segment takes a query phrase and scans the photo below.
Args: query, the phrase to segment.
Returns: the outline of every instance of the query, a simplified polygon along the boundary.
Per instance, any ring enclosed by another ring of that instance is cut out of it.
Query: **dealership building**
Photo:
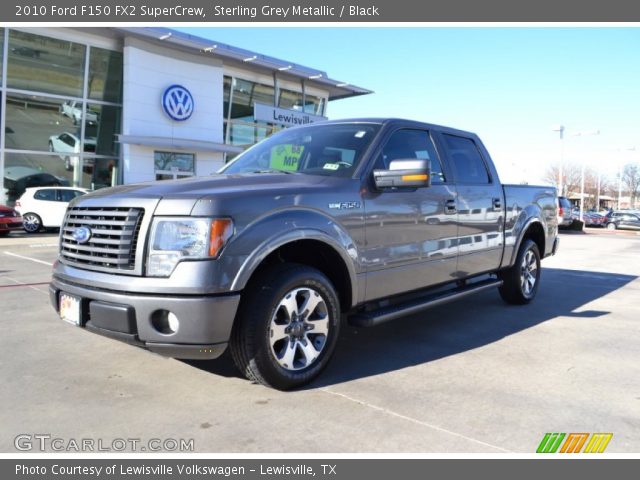
[[[325,119],[329,101],[371,93],[365,89],[331,78],[323,71],[165,28],[6,28],[0,29],[1,81],[0,140],[0,170],[4,172],[0,194],[0,203],[12,204],[27,187],[43,185],[73,185],[94,189],[119,184],[211,174],[244,149],[280,129]]]

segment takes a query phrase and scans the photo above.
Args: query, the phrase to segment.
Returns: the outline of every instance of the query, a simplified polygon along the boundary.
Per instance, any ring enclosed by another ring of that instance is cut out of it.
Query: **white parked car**
[[[68,101],[61,104],[60,109],[60,113],[72,119],[74,125],[80,124],[82,117],[82,103],[78,101]],[[97,113],[87,109],[86,116],[86,122],[98,122],[98,117]]]
[[[79,137],[69,132],[64,132],[60,134],[51,136],[48,143],[50,152],[61,153],[60,158],[65,161],[65,170],[70,171],[78,164],[81,147],[81,141]],[[96,139],[91,137],[85,137],[85,152],[95,152],[96,144]],[[93,166],[94,160],[87,160],[84,166],[87,171]]]
[[[23,227],[26,232],[31,233],[35,233],[39,231],[43,228],[59,228],[62,224],[67,207],[69,202],[78,196],[86,194],[90,191],[84,188],[68,187],[34,187],[26,189],[24,193],[16,203],[14,208],[23,216]]]

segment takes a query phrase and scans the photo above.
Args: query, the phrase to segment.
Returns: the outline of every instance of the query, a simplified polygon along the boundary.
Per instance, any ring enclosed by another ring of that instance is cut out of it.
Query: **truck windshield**
[[[298,173],[339,177],[349,177],[353,174],[365,151],[379,130],[380,124],[336,124],[314,125],[280,132],[250,148],[219,171],[225,174],[281,172],[284,173]]]

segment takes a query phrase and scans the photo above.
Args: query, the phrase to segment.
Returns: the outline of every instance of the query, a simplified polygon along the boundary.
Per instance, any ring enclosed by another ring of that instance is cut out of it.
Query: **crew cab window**
[[[446,134],[442,134],[453,168],[458,183],[467,184],[486,184],[490,183],[490,178],[486,166],[474,141],[468,138]]]
[[[410,129],[404,129],[394,132],[382,148],[375,162],[374,169],[379,169],[384,170],[389,169],[391,161],[402,159],[413,159],[430,160],[431,168],[431,180],[433,184],[443,183],[445,179],[442,167],[428,132],[427,131]]]

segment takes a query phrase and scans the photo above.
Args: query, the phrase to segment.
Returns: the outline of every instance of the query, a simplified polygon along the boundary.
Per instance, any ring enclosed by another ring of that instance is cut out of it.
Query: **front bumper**
[[[209,359],[219,357],[227,347],[240,298],[240,294],[218,295],[184,295],[176,296],[118,292],[109,290],[97,289],[63,280],[54,275],[49,287],[50,301],[58,313],[60,292],[72,295],[80,299],[80,326],[96,333],[132,344],[166,356],[188,359]],[[152,315],[160,310],[165,310],[173,313],[179,320],[179,327],[174,333],[168,334],[162,333],[153,326]]]
[[[0,220],[0,232],[8,232],[22,230],[23,226],[22,219],[21,217],[10,217]]]

